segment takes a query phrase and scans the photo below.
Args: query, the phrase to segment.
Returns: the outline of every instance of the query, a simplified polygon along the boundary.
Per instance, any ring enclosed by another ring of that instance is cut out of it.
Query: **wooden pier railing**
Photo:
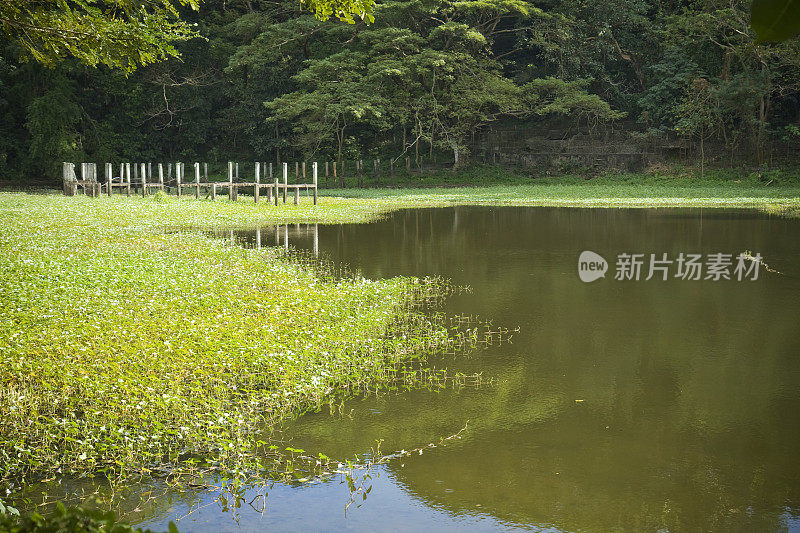
[[[104,163],[104,182],[99,179],[96,163],[80,163],[80,178],[76,173],[76,163],[63,162],[63,190],[65,195],[72,196],[78,193],[79,187],[88,196],[100,196],[104,192],[110,196],[115,188],[130,197],[134,188],[140,188],[142,196],[148,196],[155,188],[168,192],[170,188],[174,188],[178,197],[182,196],[185,189],[193,189],[196,199],[201,198],[201,191],[205,189],[212,200],[216,199],[218,189],[226,189],[230,200],[237,201],[239,188],[252,188],[254,200],[256,204],[265,192],[267,201],[278,205],[280,197],[286,204],[289,191],[292,191],[295,205],[299,204],[301,190],[312,196],[314,205],[318,203],[318,162],[312,163],[312,178],[311,182],[289,183],[288,172],[288,163],[282,163],[282,180],[273,175],[273,163],[254,162],[254,181],[239,181],[239,163],[227,162],[227,181],[212,181],[208,179],[208,164],[203,162],[201,175],[201,163],[194,162],[194,180],[186,181],[185,164],[180,162],[166,164],[167,175],[165,180],[164,163],[157,163],[156,168],[157,176],[153,178],[153,163],[120,163],[119,173],[115,175],[115,166],[111,163]],[[302,165],[302,179],[306,180],[306,166],[305,161]],[[296,170],[296,182],[301,178],[299,163]]]

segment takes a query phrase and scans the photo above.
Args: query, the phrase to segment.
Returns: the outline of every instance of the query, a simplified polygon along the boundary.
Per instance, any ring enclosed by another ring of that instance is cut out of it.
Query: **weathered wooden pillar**
[[[94,197],[96,192],[95,186],[94,182],[92,178],[92,168],[91,163],[85,163],[86,167],[86,171],[84,179],[84,193],[90,197]]]
[[[62,162],[62,172],[63,192],[65,196],[75,196],[77,188],[77,184],[75,182],[72,177],[74,173],[74,164],[69,162]]]
[[[171,182],[172,180],[172,169],[173,167],[171,162],[167,164],[167,182]]]
[[[147,165],[147,172],[148,182],[152,183],[152,162],[148,162]]]
[[[274,179],[273,195],[274,193],[274,203],[276,207],[278,204],[278,179],[276,176]]]
[[[88,175],[87,163],[83,162],[82,161],[80,168],[80,181],[82,181],[84,194],[86,194],[86,183]]]
[[[108,196],[112,196],[112,191],[113,169],[113,163],[105,163],[105,172],[107,191]]]
[[[127,197],[131,197],[131,164],[129,163],[125,163],[125,171],[126,177],[125,175]]]
[[[206,183],[208,183],[208,167],[207,162],[204,162],[203,165],[203,181]]]
[[[216,183],[212,183],[211,188],[211,198],[212,200],[216,200],[216,190],[217,186]]]
[[[147,181],[146,164],[141,162],[140,167],[141,177],[142,195],[144,198],[147,194]]]
[[[288,178],[288,163],[284,162],[283,165],[283,202],[285,205],[287,200]]]
[[[295,183],[299,183],[299,178],[300,174],[299,167],[299,162],[295,162]]]
[[[162,163],[158,163],[158,179],[161,191],[164,192],[164,180],[163,165]]]
[[[233,201],[234,197],[233,188],[234,169],[233,162],[228,161],[228,178],[229,200]]]
[[[302,173],[302,177],[303,183],[306,183],[306,163],[307,162],[303,161],[301,167]]]
[[[313,162],[312,170],[313,178],[313,201],[314,205],[317,205],[318,199],[318,166],[317,162]]]
[[[333,161],[332,164],[333,175],[333,179],[334,187],[338,184],[337,169],[337,161]]]
[[[196,199],[200,199],[200,165],[199,161],[194,163],[195,173],[195,181]]]
[[[260,173],[261,165],[259,162],[255,162],[255,174],[254,197],[254,203],[258,203],[259,199],[260,189]]]
[[[136,185],[140,184],[139,183],[138,170],[138,163],[133,163],[133,183]]]
[[[175,166],[176,179],[177,191],[177,196],[179,199],[182,195],[182,163],[176,161]]]

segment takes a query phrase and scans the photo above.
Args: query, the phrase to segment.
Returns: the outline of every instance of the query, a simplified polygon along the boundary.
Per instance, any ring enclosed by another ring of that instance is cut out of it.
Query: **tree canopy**
[[[0,55],[0,176],[54,175],[57,161],[76,159],[112,160],[241,159],[265,160],[398,158],[408,156],[418,162],[435,158],[461,164],[480,156],[487,131],[518,125],[530,132],[624,132],[633,143],[688,149],[727,153],[729,161],[765,162],[774,150],[800,148],[800,40],[763,36],[755,13],[764,2],[744,0],[381,0],[376,3],[322,4],[259,0],[206,0],[198,12],[193,0],[148,0],[137,3],[100,2],[96,0],[22,0],[0,6],[0,22],[6,35]],[[92,32],[91,39],[71,39],[71,31]],[[18,60],[21,54],[53,67]],[[794,3],[785,2],[787,20]]]

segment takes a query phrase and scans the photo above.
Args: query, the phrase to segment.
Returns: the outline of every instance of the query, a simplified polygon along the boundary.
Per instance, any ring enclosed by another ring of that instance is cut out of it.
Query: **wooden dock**
[[[273,163],[255,162],[253,181],[239,181],[239,163],[227,162],[227,181],[212,181],[208,179],[208,164],[203,162],[201,175],[201,162],[193,163],[193,180],[187,181],[184,162],[166,163],[166,180],[163,163],[155,164],[156,176],[153,176],[154,165],[150,163],[119,163],[119,173],[115,175],[116,166],[112,163],[104,163],[104,180],[99,179],[96,163],[80,163],[80,177],[76,172],[76,163],[63,162],[63,191],[66,196],[75,196],[80,189],[88,196],[97,197],[105,193],[110,196],[115,188],[130,197],[134,189],[140,189],[142,196],[148,196],[155,189],[167,192],[173,187],[178,197],[182,196],[186,189],[193,191],[196,199],[200,199],[202,192],[206,191],[206,197],[216,200],[218,189],[227,190],[228,198],[232,201],[238,200],[240,188],[252,189],[254,202],[258,203],[263,194],[268,202],[278,205],[281,200],[285,204],[291,190],[295,206],[299,204],[301,190],[313,198],[314,206],[318,201],[318,162],[312,162],[312,181],[306,182],[306,163],[302,162],[302,175],[300,169],[300,164],[296,162],[295,179],[299,182],[301,175],[304,183],[289,183],[287,162],[282,163],[282,179],[273,176]]]

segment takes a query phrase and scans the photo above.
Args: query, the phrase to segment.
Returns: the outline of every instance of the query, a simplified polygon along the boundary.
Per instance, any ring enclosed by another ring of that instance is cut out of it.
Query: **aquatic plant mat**
[[[14,491],[41,477],[98,474],[122,481],[136,475],[176,475],[212,470],[235,476],[262,470],[283,451],[270,442],[269,427],[309,409],[334,408],[346,396],[376,389],[464,382],[464,377],[423,371],[424,365],[401,366],[447,350],[475,333],[455,335],[425,307],[441,298],[448,285],[441,280],[401,278],[373,281],[355,277],[325,277],[271,249],[248,250],[196,233],[165,232],[176,224],[229,226],[315,216],[315,220],[367,219],[369,209],[350,211],[347,205],[289,208],[162,199],[72,198],[0,193],[0,448],[0,482]]]

